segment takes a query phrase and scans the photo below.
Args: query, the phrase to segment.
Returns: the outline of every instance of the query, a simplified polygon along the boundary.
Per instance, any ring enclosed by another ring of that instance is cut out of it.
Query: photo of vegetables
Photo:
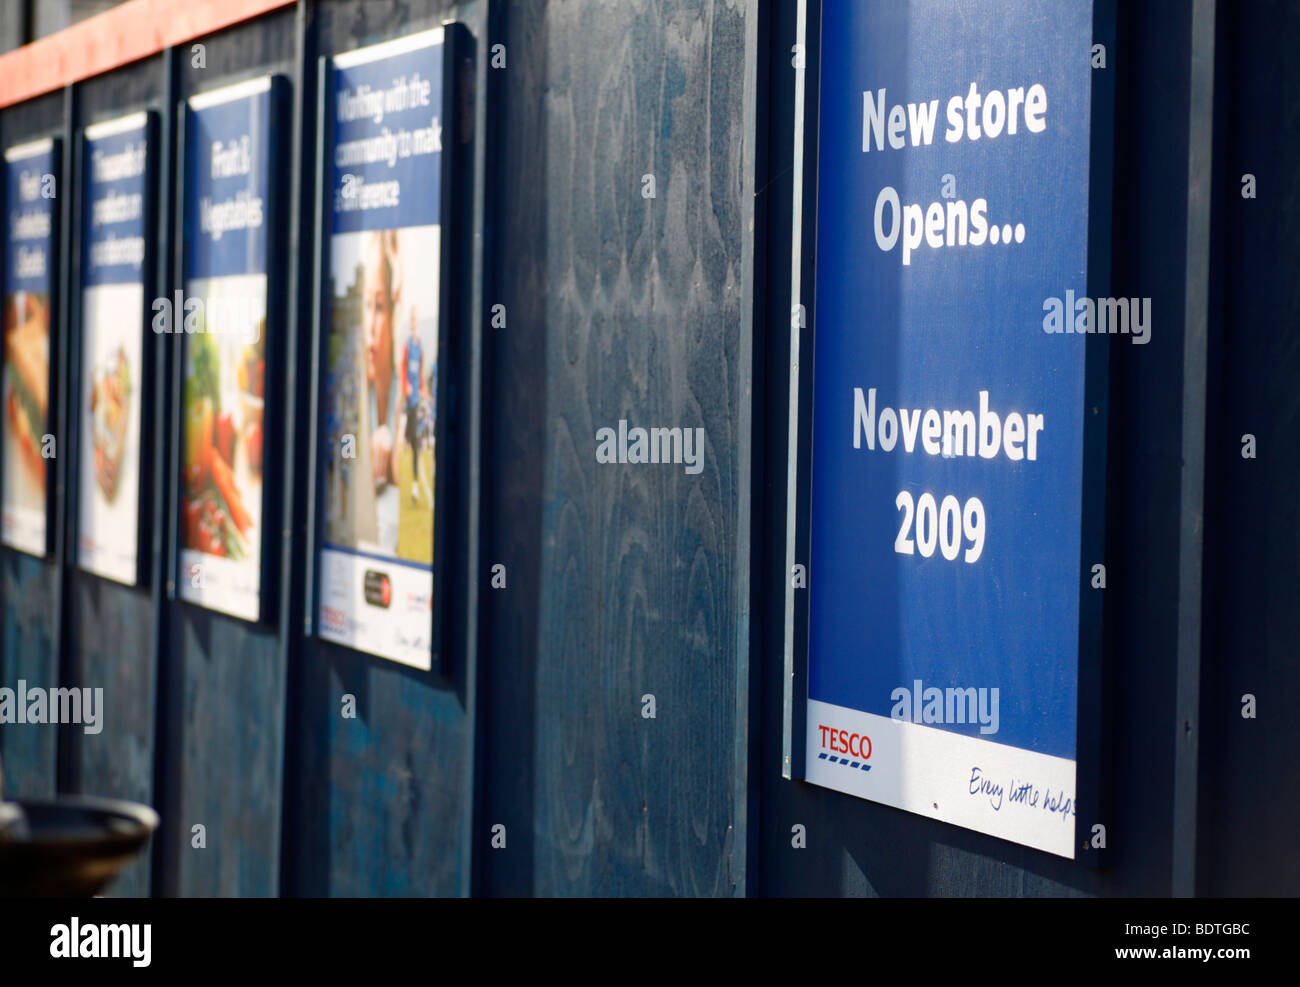
[[[265,337],[259,333],[257,344],[242,346],[235,372],[239,381],[238,401],[233,405],[222,400],[220,357],[216,340],[211,334],[196,334],[192,344],[192,370],[187,380],[184,522],[183,546],[218,556],[240,560],[248,555],[254,522],[232,468],[237,445],[249,473],[260,480],[265,362]]]
[[[183,465],[180,529],[183,595],[218,609],[255,620],[259,590],[266,354],[265,290],[236,295],[238,288],[265,285],[262,276],[242,276],[191,282],[191,291],[207,292],[199,329],[187,337],[183,410]],[[203,568],[203,578],[190,578],[196,562]]]

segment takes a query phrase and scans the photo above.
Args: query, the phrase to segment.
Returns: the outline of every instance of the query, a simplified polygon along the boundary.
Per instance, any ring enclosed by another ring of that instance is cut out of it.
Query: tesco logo
[[[337,630],[342,630],[346,629],[347,620],[345,611],[326,605],[322,607],[322,622],[327,628]]]
[[[871,741],[868,735],[855,733],[851,733],[844,729],[836,729],[827,725],[818,725],[821,735],[821,742],[823,749],[828,749],[834,753],[845,754],[865,761],[870,758],[872,747]]]

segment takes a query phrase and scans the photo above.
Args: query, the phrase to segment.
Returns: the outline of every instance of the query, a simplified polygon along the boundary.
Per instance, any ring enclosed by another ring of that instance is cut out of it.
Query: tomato
[[[216,417],[215,426],[215,443],[218,453],[227,464],[233,463],[235,439],[235,429],[232,415],[230,411],[223,411]]]
[[[184,503],[184,541],[186,546],[191,548],[200,546],[199,526],[201,519],[201,502],[186,499]]]
[[[200,528],[200,549],[207,554],[218,555],[224,554],[220,540],[215,531],[206,522],[202,522]]]

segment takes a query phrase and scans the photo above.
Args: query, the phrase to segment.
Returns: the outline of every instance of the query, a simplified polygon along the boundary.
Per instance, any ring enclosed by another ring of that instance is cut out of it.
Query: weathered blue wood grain
[[[163,660],[176,663],[178,693],[171,696],[173,713],[179,716],[180,744],[168,783],[174,786],[175,812],[168,814],[168,826],[181,837],[175,866],[178,891],[185,896],[260,897],[278,894],[282,765],[284,677],[274,634],[183,603],[172,614],[170,645]],[[194,825],[205,826],[206,848],[193,847],[191,837]]]
[[[50,688],[60,685],[57,657],[54,653],[52,604],[58,572],[54,564],[4,548],[0,553],[3,578],[3,686],[18,691],[20,680],[31,687]],[[48,724],[9,723],[0,727],[0,754],[3,758],[5,795],[31,797],[53,797],[57,787],[56,755],[58,727]]]
[[[492,260],[511,322],[489,338],[495,368],[488,393],[492,495],[485,513],[486,561],[507,564],[509,587],[484,593],[484,806],[479,826],[507,825],[507,848],[482,850],[484,892],[547,895],[728,895],[744,869],[732,836],[742,806],[735,801],[738,611],[745,606],[736,559],[749,548],[739,509],[750,367],[743,359],[742,255],[750,204],[744,197],[745,5],[672,3],[509,5],[504,14],[511,69],[501,80],[500,221]],[[632,425],[704,429],[703,471],[690,476],[681,465],[603,465],[596,462],[596,429]],[[656,718],[641,717],[645,694],[655,696]],[[655,198],[641,195],[646,174],[654,175]]]
[[[433,686],[427,676],[321,642],[308,657],[313,667],[302,669],[302,689],[296,696],[303,730],[291,793],[295,823],[285,849],[293,856],[295,881],[290,893],[314,896],[422,896],[455,894],[468,860],[458,810],[469,793],[462,766],[467,756],[463,709],[455,692]],[[346,693],[356,697],[356,718],[342,718],[342,698]]]
[[[150,645],[152,609],[147,591],[133,590],[79,572],[73,577],[68,601],[70,616],[67,645],[73,656],[69,664],[70,686],[103,690],[100,732],[92,735],[79,728],[70,729],[68,737],[73,752],[72,791],[153,804],[153,775],[154,671]],[[149,855],[144,853],[109,887],[113,896],[143,896],[149,893]]]

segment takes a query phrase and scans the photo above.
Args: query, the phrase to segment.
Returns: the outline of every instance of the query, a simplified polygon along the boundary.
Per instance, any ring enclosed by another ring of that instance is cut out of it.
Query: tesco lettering
[[[870,759],[872,746],[869,736],[864,734],[850,733],[846,730],[819,724],[823,748],[829,748],[832,752],[845,754],[865,760]]]

